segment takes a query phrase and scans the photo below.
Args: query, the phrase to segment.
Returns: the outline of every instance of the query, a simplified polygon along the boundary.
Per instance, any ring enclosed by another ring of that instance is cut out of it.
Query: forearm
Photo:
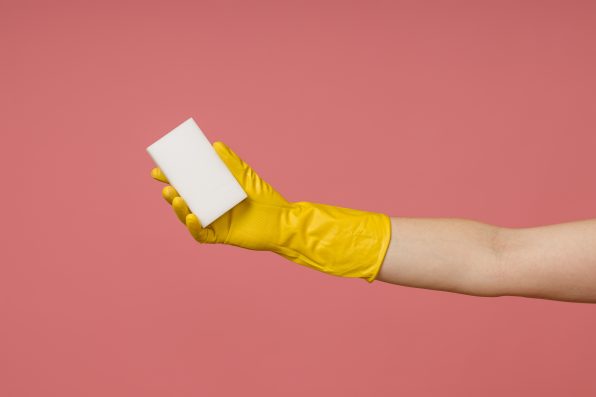
[[[504,228],[464,219],[392,218],[392,233],[391,242],[377,280],[407,286],[483,296],[515,295],[551,299],[590,302],[596,302],[596,220],[532,228],[518,229]]]
[[[406,286],[463,293],[475,295],[494,296],[503,293],[498,289],[504,282],[497,248],[499,228],[471,220],[460,219],[412,218],[391,218],[392,232],[390,245],[377,279],[383,281]]]

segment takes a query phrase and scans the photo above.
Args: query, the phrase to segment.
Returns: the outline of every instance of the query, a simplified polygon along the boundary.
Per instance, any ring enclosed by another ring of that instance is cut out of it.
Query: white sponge
[[[170,183],[184,199],[192,212],[197,216],[202,226],[207,226],[247,197],[243,189],[218,155],[209,141],[191,117],[147,148],[149,154],[168,179]]]

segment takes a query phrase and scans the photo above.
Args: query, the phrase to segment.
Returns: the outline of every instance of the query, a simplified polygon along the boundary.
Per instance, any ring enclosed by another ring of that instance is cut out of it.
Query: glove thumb
[[[258,199],[266,201],[288,203],[275,189],[266,182],[245,162],[227,145],[220,141],[213,142],[214,149],[223,161],[250,198],[254,199]]]

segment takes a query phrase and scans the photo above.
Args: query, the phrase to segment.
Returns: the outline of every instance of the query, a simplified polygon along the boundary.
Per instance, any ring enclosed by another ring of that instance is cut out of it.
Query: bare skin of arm
[[[438,218],[395,218],[391,218],[392,232],[391,242],[377,280],[405,286],[453,292],[479,296],[518,296],[576,302],[596,303],[596,219],[529,228],[504,228],[466,219]]]

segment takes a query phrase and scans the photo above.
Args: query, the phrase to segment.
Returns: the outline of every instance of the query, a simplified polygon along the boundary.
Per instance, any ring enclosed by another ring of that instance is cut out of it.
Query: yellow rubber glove
[[[213,147],[248,195],[246,199],[205,228],[201,226],[199,221],[173,187],[167,185],[162,192],[164,198],[170,203],[181,222],[185,223],[193,237],[200,243],[222,243],[254,250],[265,250],[274,252],[292,261],[332,275],[347,277],[360,277],[372,282],[377,275],[386,253],[391,235],[390,217],[383,214],[308,202],[289,202],[266,182],[223,142],[214,142]],[[153,178],[168,184],[167,179],[158,167],[151,172]]]

